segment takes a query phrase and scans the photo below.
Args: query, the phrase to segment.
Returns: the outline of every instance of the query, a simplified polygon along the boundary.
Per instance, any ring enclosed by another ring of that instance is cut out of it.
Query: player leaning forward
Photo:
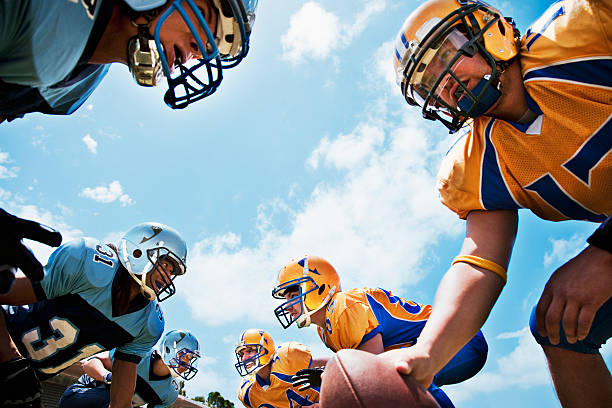
[[[300,328],[315,324],[319,335],[324,344],[334,352],[344,349],[357,349],[376,354],[392,349],[414,346],[432,310],[431,306],[423,305],[392,295],[389,291],[379,288],[358,288],[342,291],[340,287],[340,278],[331,264],[322,258],[314,256],[307,256],[297,260],[292,260],[280,269],[276,285],[272,293],[274,298],[287,300],[275,309],[275,313],[283,328],[287,328],[295,322]],[[486,360],[488,348],[483,334],[479,331],[456,355],[453,359],[438,371],[428,391],[432,394],[442,408],[455,407],[440,386],[459,383],[472,377],[482,368]]]
[[[112,370],[114,382],[121,386],[111,386],[111,405],[129,406],[135,388],[137,364],[156,343],[164,330],[164,318],[158,302],[166,299],[175,293],[173,278],[186,272],[186,244],[174,229],[159,223],[142,223],[130,229],[116,247],[90,238],[79,239],[63,245],[53,252],[46,266],[44,280],[33,284],[25,277],[17,278],[11,290],[5,295],[0,296],[0,303],[4,305],[0,314],[0,387],[2,391],[2,406],[19,406],[22,401],[34,401],[35,407],[40,395],[40,380],[47,379],[76,362],[99,352],[116,348]]]
[[[294,376],[298,373],[312,368],[324,366],[329,358],[324,357],[314,358],[307,347],[295,341],[287,342],[275,347],[274,341],[268,332],[260,329],[247,329],[241,336],[235,350],[237,361],[235,366],[239,374],[244,377],[238,389],[238,397],[245,407],[274,407],[278,408],[307,407],[318,408],[320,387],[316,386],[294,389],[292,383]]]
[[[511,20],[503,18],[499,11],[479,1],[429,0],[414,11],[405,22],[397,38],[394,57],[397,76],[407,103],[421,107],[424,117],[442,122],[453,132],[467,122],[469,129],[448,152],[437,178],[442,202],[467,221],[464,248],[440,283],[432,313],[415,347],[385,354],[405,373],[410,373],[423,384],[429,384],[437,372],[483,325],[506,281],[506,271],[517,230],[518,208],[527,208],[542,218],[555,221],[571,219],[603,223],[588,240],[589,246],[551,275],[532,317],[531,329],[546,355],[557,394],[564,407],[612,407],[612,379],[598,348],[612,335],[612,184],[612,3],[608,0],[568,0],[555,2],[521,39]]]
[[[159,349],[151,349],[138,365],[136,388],[132,401],[132,405],[142,406],[146,405],[150,408],[163,408],[173,406],[179,395],[179,387],[176,378],[180,377],[186,381],[191,380],[197,373],[197,364],[200,357],[199,343],[196,337],[190,332],[186,330],[173,330],[166,333],[160,342]],[[112,384],[112,366],[114,358],[115,349],[97,354],[83,362],[84,374],[72,385],[65,390],[59,402],[59,408],[107,408],[110,400],[110,384]]]

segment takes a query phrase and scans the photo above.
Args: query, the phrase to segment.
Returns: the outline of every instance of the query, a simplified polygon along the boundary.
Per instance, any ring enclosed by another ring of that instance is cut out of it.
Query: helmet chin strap
[[[327,305],[328,301],[332,298],[336,291],[336,287],[333,285],[328,293],[321,303],[319,307],[311,311],[304,313],[296,319],[296,323],[298,328],[302,328],[307,327],[312,323],[311,318],[312,315]],[[303,308],[305,308],[305,304],[304,306]]]
[[[488,86],[479,101],[475,101],[468,97],[461,98],[457,103],[458,108],[463,112],[467,112],[473,109],[468,116],[475,118],[481,116],[493,106],[501,96],[501,92],[494,86]],[[489,80],[485,75],[474,88],[472,92],[476,95],[480,94]]]
[[[161,61],[159,54],[163,50],[158,50],[154,40],[149,33],[149,29],[151,20],[147,17],[147,24],[138,24],[133,21],[131,22],[138,30],[138,34],[130,38],[127,45],[127,58],[129,69],[132,74],[134,79],[139,85],[150,87],[158,85],[163,79],[164,76]]]
[[[139,285],[141,294],[150,301],[154,300],[157,296],[154,290],[146,285],[146,273],[142,273],[141,275],[137,275],[132,272],[132,267],[129,261],[127,254],[126,242],[124,239],[122,243],[123,249],[122,247],[123,258],[127,270],[129,274],[136,282]]]

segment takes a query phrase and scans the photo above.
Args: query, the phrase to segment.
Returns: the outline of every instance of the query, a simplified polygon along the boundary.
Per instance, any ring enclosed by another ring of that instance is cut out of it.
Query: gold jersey
[[[296,408],[302,406],[308,406],[319,401],[319,387],[311,388],[303,391],[299,391],[291,385],[291,377],[299,370],[309,368],[312,360],[310,350],[305,346],[296,342],[287,342],[277,347],[273,357],[269,384],[255,373],[244,378],[238,390],[238,397],[245,407],[252,408]]]
[[[318,327],[318,332],[321,339],[330,349],[336,352],[342,349],[357,348],[377,334],[381,334],[385,351],[396,348],[404,347],[413,345],[418,337],[431,313],[431,305],[423,305],[392,295],[389,291],[379,288],[357,288],[337,293],[326,308],[326,328]]]
[[[469,131],[456,142],[445,158],[438,174],[438,187],[443,203],[464,219],[471,210],[491,210],[528,208],[541,218],[556,221],[570,219],[602,222],[612,211],[612,2],[608,0],[567,0],[554,3],[526,33],[521,42],[520,63],[529,106],[539,116],[532,122],[524,125],[487,117],[474,119]]]

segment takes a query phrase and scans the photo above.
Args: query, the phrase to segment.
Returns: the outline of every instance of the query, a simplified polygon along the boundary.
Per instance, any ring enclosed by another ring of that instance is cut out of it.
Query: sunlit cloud
[[[559,266],[575,256],[583,249],[586,247],[586,237],[579,234],[575,234],[568,239],[558,239],[560,240],[550,239],[553,248],[545,253],[543,263],[545,267],[555,266]]]
[[[270,320],[275,303],[270,294],[278,269],[291,258],[309,254],[317,254],[329,260],[340,273],[343,287],[380,286],[396,290],[417,286],[435,264],[435,257],[428,249],[446,236],[459,234],[462,225],[455,216],[439,203],[434,186],[438,160],[444,153],[435,147],[438,140],[427,130],[414,125],[416,116],[411,111],[397,127],[386,128],[385,121],[377,118],[360,124],[351,132],[332,139],[324,138],[308,160],[315,170],[319,166],[333,167],[345,174],[337,183],[321,182],[304,198],[303,205],[292,205],[285,196],[260,206],[256,226],[260,237],[253,246],[245,245],[240,235],[232,232],[210,237],[195,244],[188,258],[190,280],[177,280],[177,285],[185,295],[195,317],[210,324],[218,324],[242,318],[265,322]],[[280,213],[292,221],[290,231],[284,231],[273,221]],[[249,299],[249,307],[245,308],[237,299]],[[201,296],[201,287],[207,287],[207,296]],[[225,313],[217,313],[220,306]]]
[[[124,193],[121,185],[119,181],[115,180],[107,186],[100,186],[91,188],[87,187],[82,190],[79,195],[83,197],[89,198],[102,203],[109,203],[117,201],[123,206],[134,205],[135,203],[133,199],[129,195]]]
[[[88,132],[82,139],[87,148],[91,153],[96,154],[97,152],[98,142],[92,138],[90,134]]]
[[[338,16],[324,8],[320,3],[312,1],[307,2],[290,18],[288,31],[282,35],[281,40],[283,50],[282,59],[295,63],[299,63],[306,59],[325,59],[333,55],[335,51],[347,47],[367,26],[372,17],[385,9],[386,0],[374,0],[366,3],[359,13],[353,18],[351,24],[341,23]],[[316,29],[313,29],[313,22],[316,22]]]
[[[494,367],[493,369],[487,370],[466,381],[456,385],[450,385],[443,388],[454,403],[459,403],[486,393],[492,393],[503,390],[520,388],[525,389],[550,384],[550,378],[542,349],[534,340],[528,327],[517,332],[509,333],[503,333],[497,336],[496,340],[511,341],[515,339],[518,343],[510,353],[499,358],[494,362],[488,362],[486,367]]]
[[[14,162],[9,156],[9,152],[4,152],[0,150],[0,179],[4,179],[15,178],[18,176],[18,172],[20,168],[16,166],[6,166],[3,164],[9,164]]]

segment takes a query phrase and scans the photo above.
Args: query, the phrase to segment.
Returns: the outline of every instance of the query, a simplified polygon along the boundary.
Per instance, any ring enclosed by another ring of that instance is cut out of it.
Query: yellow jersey
[[[319,386],[302,391],[291,386],[291,377],[299,370],[309,368],[312,360],[310,352],[306,346],[296,342],[287,342],[277,347],[273,356],[269,384],[255,373],[244,378],[238,390],[238,397],[245,407],[252,408],[296,408],[302,406],[308,406],[319,401]]]
[[[474,119],[468,132],[457,141],[445,157],[438,174],[438,186],[442,202],[464,219],[471,210],[492,210],[528,208],[541,218],[556,221],[571,219],[603,222],[612,211],[612,2],[608,0],[567,0],[555,2],[525,34],[521,41],[520,62],[529,108],[539,116],[532,122],[525,125],[488,117],[481,117]]]
[[[336,352],[342,349],[357,348],[377,334],[381,334],[385,351],[397,348],[410,346],[415,343],[431,313],[431,306],[421,304],[392,295],[389,291],[379,288],[357,288],[337,293],[326,307],[325,328],[318,327],[318,334],[327,347]]]

